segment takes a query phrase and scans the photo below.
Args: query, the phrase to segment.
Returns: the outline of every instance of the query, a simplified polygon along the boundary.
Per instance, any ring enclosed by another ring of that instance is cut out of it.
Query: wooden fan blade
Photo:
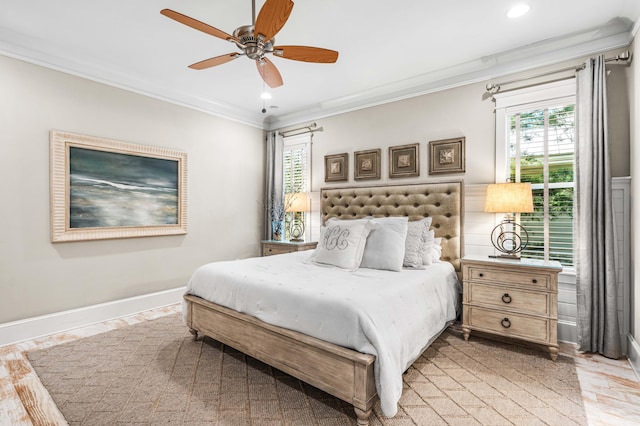
[[[160,13],[178,22],[210,35],[220,38],[224,40],[233,41],[239,41],[237,38],[223,31],[197,20],[170,9],[163,9]]]
[[[279,72],[273,63],[267,58],[263,58],[262,60],[256,60],[256,64],[259,72],[262,78],[269,87],[274,88],[279,87],[283,85],[283,81],[281,76]]]
[[[299,61],[321,63],[333,63],[337,61],[339,53],[337,51],[315,47],[303,46],[275,46],[273,54],[279,57]]]
[[[266,41],[270,40],[279,32],[286,22],[290,15],[294,4],[292,0],[267,0],[260,11],[256,20],[254,28],[254,34],[257,38],[259,34],[263,36]]]
[[[232,53],[210,58],[190,65],[188,67],[196,70],[200,70],[209,68],[229,62],[237,58],[242,55],[236,53]]]

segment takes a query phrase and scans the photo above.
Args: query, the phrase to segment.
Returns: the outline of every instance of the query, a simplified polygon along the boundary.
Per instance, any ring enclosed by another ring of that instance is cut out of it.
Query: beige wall
[[[630,105],[630,97],[628,77],[628,67],[621,65],[609,65],[607,68],[608,72],[607,77],[608,116],[610,150],[611,171],[613,177],[626,176],[630,176],[630,115],[629,111]]]
[[[344,184],[353,184],[353,151],[377,148],[382,148],[382,179],[375,181],[362,181],[363,185],[394,183],[400,184],[430,180],[428,173],[428,141],[466,136],[466,173],[441,176],[437,179],[464,178],[467,184],[484,183],[494,180],[495,144],[494,103],[490,100],[483,100],[484,84],[480,83],[439,92],[317,120],[325,131],[314,134],[313,149],[312,183],[314,192],[325,186],[341,186],[334,184],[324,184],[324,155],[349,152],[349,182]],[[388,147],[393,146],[420,142],[420,178],[388,179]]]
[[[261,235],[260,203],[262,199],[264,150],[262,130],[10,58],[0,56],[0,160],[2,179],[0,222],[3,229],[0,235],[0,323],[183,286],[194,269],[205,262],[258,255]],[[60,130],[186,151],[189,155],[188,218],[188,234],[183,236],[159,237],[52,244],[49,239],[49,134],[50,129]]]

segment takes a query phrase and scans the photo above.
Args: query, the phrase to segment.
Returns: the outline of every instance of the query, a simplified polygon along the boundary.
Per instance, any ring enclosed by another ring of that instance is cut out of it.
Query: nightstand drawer
[[[283,254],[315,249],[317,245],[317,242],[303,242],[281,241],[262,241],[262,255],[267,256]]]
[[[292,250],[289,248],[275,245],[265,244],[263,247],[263,256],[268,256],[273,255],[290,253],[296,250]]]
[[[476,283],[467,283],[468,296],[467,303],[477,305],[489,305],[499,309],[503,309],[514,310],[526,313],[545,315],[550,315],[549,308],[549,293],[522,290],[505,287],[500,287]]]
[[[549,329],[549,320],[547,319],[528,316],[470,306],[468,309],[468,324],[475,329],[483,331],[487,331],[506,336],[522,338],[531,341],[543,342],[544,343],[550,342]]]
[[[493,269],[481,267],[469,267],[469,273],[470,277],[465,277],[470,280],[498,283],[504,283],[524,285],[536,288],[548,288],[550,280],[548,275],[531,273],[525,273],[515,272],[504,269]]]

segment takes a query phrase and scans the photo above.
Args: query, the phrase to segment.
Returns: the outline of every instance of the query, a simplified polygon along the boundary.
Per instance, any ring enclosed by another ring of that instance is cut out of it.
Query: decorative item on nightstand
[[[304,225],[304,213],[309,211],[309,201],[307,193],[290,193],[285,195],[285,204],[287,207],[286,211],[293,213],[293,216],[290,225],[290,241],[299,242],[304,241],[305,226]]]
[[[508,183],[492,184],[488,184],[484,212],[505,213],[505,217],[502,222],[495,227],[491,234],[491,242],[496,249],[504,254],[497,256],[502,258],[519,259],[519,254],[526,246],[528,242],[528,231],[518,223],[516,223],[512,213],[529,213],[533,212],[533,201],[531,183]]]

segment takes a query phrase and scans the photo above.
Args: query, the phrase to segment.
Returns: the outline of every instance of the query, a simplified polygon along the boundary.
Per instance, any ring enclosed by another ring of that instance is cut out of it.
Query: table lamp
[[[491,241],[494,247],[504,254],[489,257],[496,257],[514,259],[520,259],[519,254],[526,246],[528,242],[528,234],[525,228],[516,222],[511,213],[529,213],[533,212],[533,199],[531,185],[530,183],[514,183],[509,182],[497,184],[488,184],[484,211],[494,213],[506,213],[503,221],[494,228],[491,234]]]
[[[296,242],[300,242],[304,241],[304,234],[305,230],[304,221],[304,213],[310,211],[308,197],[306,193],[290,193],[285,195],[285,200],[286,212],[293,212],[293,217],[290,226],[290,241]]]

